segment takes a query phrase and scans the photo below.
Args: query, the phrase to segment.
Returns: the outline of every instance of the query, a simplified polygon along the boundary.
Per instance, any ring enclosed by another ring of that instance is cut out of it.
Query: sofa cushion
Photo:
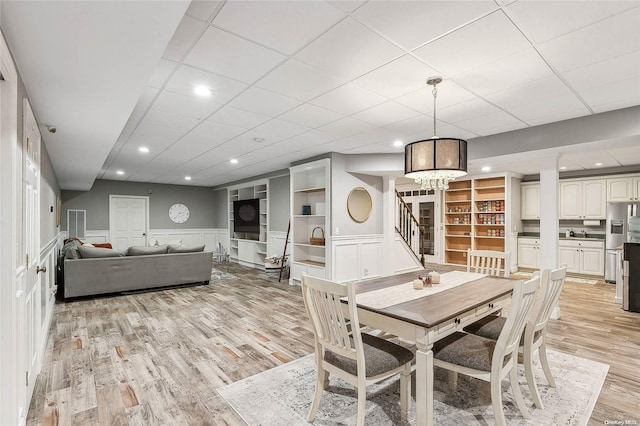
[[[127,255],[130,256],[150,255],[163,254],[167,254],[167,245],[159,245],[157,246],[132,246],[128,248]]]
[[[78,251],[80,255],[80,258],[95,258],[118,257],[123,257],[125,253],[119,252],[121,251],[106,248],[92,247],[88,247],[85,245],[78,247]]]
[[[168,253],[183,253],[200,252],[204,251],[204,249],[205,245],[197,245],[191,246],[175,245],[171,244],[169,245],[168,246]]]

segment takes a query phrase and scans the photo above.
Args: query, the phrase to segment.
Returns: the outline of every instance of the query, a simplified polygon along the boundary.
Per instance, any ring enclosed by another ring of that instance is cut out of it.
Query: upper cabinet
[[[536,182],[534,183],[523,183],[521,186],[521,220],[540,220],[540,184]]]
[[[607,191],[606,180],[602,179],[590,179],[588,180],[569,180],[560,182],[560,212],[559,219],[604,219],[606,216],[606,197]]]
[[[624,177],[620,177],[607,179],[607,201],[636,201],[640,200],[640,176],[626,176]]]

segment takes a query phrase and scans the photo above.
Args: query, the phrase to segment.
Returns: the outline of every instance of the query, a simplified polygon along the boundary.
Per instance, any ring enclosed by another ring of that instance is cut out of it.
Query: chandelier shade
[[[436,85],[442,81],[441,77],[437,76],[428,78],[427,84],[434,86],[433,92],[434,100],[434,109],[433,113],[434,125],[434,134],[433,138],[413,142],[405,146],[405,177],[413,179],[424,189],[434,189],[447,190],[449,181],[467,174],[467,142],[461,139],[453,138],[440,138],[436,136],[436,107],[435,102],[437,94]]]

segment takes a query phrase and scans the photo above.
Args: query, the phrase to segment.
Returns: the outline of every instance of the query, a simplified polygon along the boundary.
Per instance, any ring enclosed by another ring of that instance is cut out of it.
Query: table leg
[[[430,346],[422,344],[418,344],[416,354],[416,424],[419,426],[433,426],[433,386],[434,382],[433,375],[433,353]]]

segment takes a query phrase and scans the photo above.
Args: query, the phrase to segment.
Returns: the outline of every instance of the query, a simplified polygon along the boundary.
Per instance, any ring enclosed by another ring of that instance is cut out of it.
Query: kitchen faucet
[[[586,238],[587,235],[586,230],[582,229],[584,230],[581,230],[581,232],[582,238]]]

